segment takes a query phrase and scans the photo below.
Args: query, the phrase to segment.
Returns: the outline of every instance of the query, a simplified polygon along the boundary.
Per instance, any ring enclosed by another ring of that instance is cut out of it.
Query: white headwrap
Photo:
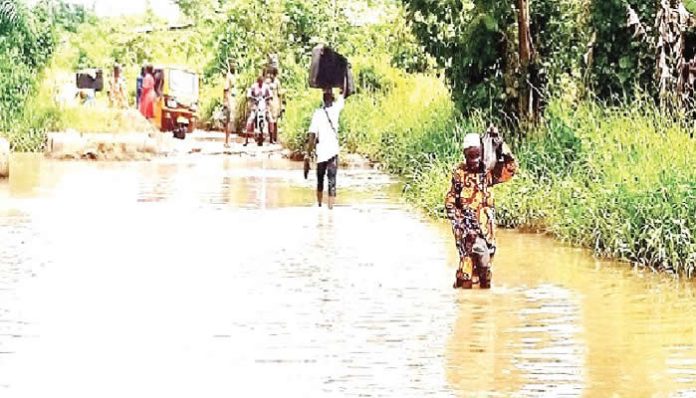
[[[469,133],[464,137],[463,148],[465,149],[473,147],[480,147],[481,145],[481,140],[480,136],[476,133]]]

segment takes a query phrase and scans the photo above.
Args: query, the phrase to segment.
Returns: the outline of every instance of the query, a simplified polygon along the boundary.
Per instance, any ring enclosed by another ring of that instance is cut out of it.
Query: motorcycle
[[[264,142],[265,138],[269,133],[268,112],[268,104],[266,99],[259,99],[256,103],[255,117],[254,126],[254,138],[258,146],[262,146]]]
[[[186,118],[182,117],[178,117],[174,128],[172,132],[173,132],[173,137],[182,140],[186,138],[186,135],[189,130],[189,122]]]

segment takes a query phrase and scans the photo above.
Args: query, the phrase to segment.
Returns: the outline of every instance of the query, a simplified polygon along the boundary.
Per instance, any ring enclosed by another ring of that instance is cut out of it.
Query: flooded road
[[[456,259],[448,225],[430,222],[398,201],[399,185],[372,171],[342,170],[339,175],[339,204],[333,212],[313,206],[313,178],[305,182],[298,165],[268,160],[243,161],[227,157],[190,157],[142,163],[43,162],[31,157],[14,158],[12,180],[0,182],[0,397],[32,397],[479,397],[536,396],[560,397],[696,397],[696,291],[690,283],[632,271],[626,266],[596,261],[581,250],[565,247],[545,237],[501,231],[492,291],[454,291],[451,287]]]

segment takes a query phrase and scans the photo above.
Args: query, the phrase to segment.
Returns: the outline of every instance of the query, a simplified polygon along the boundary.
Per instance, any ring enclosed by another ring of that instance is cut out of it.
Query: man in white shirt
[[[338,165],[339,143],[338,135],[339,117],[344,105],[343,90],[336,100],[331,89],[325,89],[323,95],[323,106],[315,111],[311,123],[309,130],[308,148],[307,153],[311,153],[316,147],[317,165],[317,200],[320,207],[322,207],[324,186],[324,179],[328,174],[328,206],[331,210],[335,202],[336,194],[336,180]],[[307,165],[309,158],[304,159]]]

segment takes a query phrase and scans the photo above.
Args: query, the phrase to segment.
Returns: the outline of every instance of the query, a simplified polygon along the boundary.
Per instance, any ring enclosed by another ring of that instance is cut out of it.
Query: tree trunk
[[[535,52],[531,35],[530,27],[529,0],[516,0],[517,4],[518,20],[519,60],[520,71],[519,75],[518,108],[518,114],[521,122],[533,121],[535,117],[535,110],[537,101],[535,91],[533,85],[532,70],[535,57]]]

